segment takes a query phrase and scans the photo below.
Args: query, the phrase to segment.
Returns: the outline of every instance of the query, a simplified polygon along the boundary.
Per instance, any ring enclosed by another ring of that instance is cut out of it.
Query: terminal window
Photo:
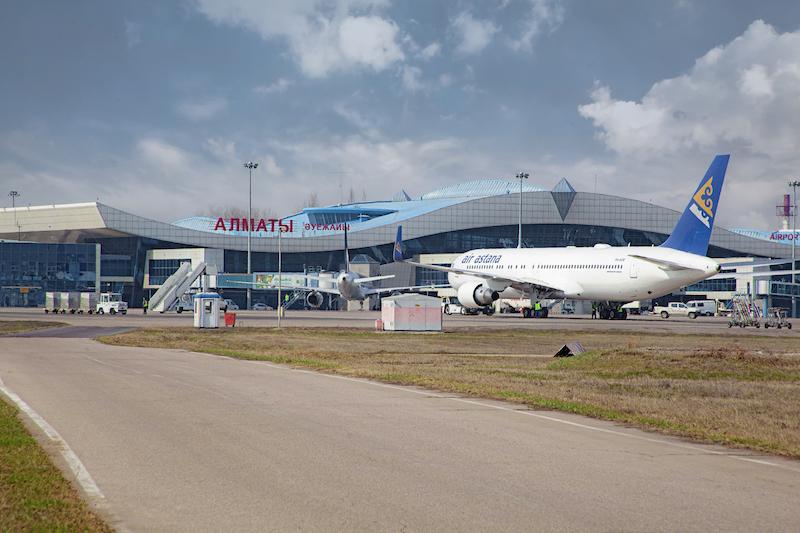
[[[150,285],[161,285],[173,274],[177,271],[181,263],[186,262],[192,262],[187,258],[182,259],[151,259],[149,262],[149,268],[148,272]]]

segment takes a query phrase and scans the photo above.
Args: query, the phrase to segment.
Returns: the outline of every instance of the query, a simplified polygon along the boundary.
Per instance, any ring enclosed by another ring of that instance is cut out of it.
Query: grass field
[[[38,321],[0,321],[0,336],[40,329],[54,327],[63,326],[67,324],[58,322]]]
[[[112,531],[97,515],[89,510],[76,491],[51,462],[45,452],[27,431],[22,422],[18,411],[0,396],[0,531]],[[12,321],[14,322],[0,322],[0,335],[61,325],[57,323]]]
[[[800,457],[800,340],[794,335],[783,337],[609,333],[593,331],[571,332],[475,330],[438,334],[391,334],[349,329],[244,329],[199,331],[189,328],[140,330],[101,339],[108,344],[176,348],[246,359],[264,360],[401,384],[408,384],[586,415],[706,441]],[[581,356],[563,359],[549,358],[565,341],[580,340],[589,351]]]

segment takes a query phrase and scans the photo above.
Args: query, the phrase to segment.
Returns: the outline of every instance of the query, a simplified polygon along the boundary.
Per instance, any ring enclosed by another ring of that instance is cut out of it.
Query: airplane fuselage
[[[552,291],[538,296],[598,301],[629,301],[659,297],[707,278],[719,272],[719,264],[711,258],[664,247],[615,247],[598,245],[590,248],[584,247],[521,249],[480,249],[467,252],[457,257],[451,267],[520,280],[535,284],[563,287],[563,291]],[[483,279],[465,274],[449,272],[447,276],[452,287],[458,289],[463,285],[479,284],[501,293],[499,297],[512,298],[535,296],[527,293],[525,284]],[[673,262],[690,267],[683,269],[666,269],[641,257]]]
[[[342,297],[346,300],[351,301],[362,301],[368,296],[364,291],[370,287],[358,283],[354,280],[361,278],[360,274],[350,271],[340,271],[336,278],[337,288]]]

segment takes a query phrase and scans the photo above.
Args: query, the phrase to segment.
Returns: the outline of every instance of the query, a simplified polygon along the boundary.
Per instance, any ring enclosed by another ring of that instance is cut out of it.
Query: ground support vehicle
[[[122,301],[120,293],[101,293],[96,309],[97,314],[109,314],[114,315],[118,313],[123,314],[127,314],[128,306],[126,302]]]
[[[688,307],[694,307],[697,311],[699,316],[713,316],[717,314],[718,310],[718,306],[716,300],[694,300],[686,302]]]
[[[58,313],[60,308],[60,292],[51,292],[49,291],[45,293],[45,302],[44,307],[45,313]]]
[[[671,302],[666,306],[655,306],[653,312],[661,316],[661,318],[667,319],[671,316],[687,316],[688,318],[695,319],[700,313],[696,308],[688,306],[688,305],[682,302]]]
[[[97,305],[97,295],[93,292],[84,292],[80,294],[80,306],[77,312],[80,314],[86,313],[88,314],[92,314],[95,312]]]
[[[791,329],[792,325],[787,318],[785,309],[777,307],[772,307],[768,309],[768,313],[764,318],[764,328],[766,329],[772,327],[779,329],[784,328]]]

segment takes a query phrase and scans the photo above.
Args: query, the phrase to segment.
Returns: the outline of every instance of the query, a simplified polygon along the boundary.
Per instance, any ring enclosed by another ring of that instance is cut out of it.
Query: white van
[[[716,315],[717,311],[717,304],[715,300],[696,300],[692,301],[688,301],[686,306],[696,308],[698,316],[712,316]]]

